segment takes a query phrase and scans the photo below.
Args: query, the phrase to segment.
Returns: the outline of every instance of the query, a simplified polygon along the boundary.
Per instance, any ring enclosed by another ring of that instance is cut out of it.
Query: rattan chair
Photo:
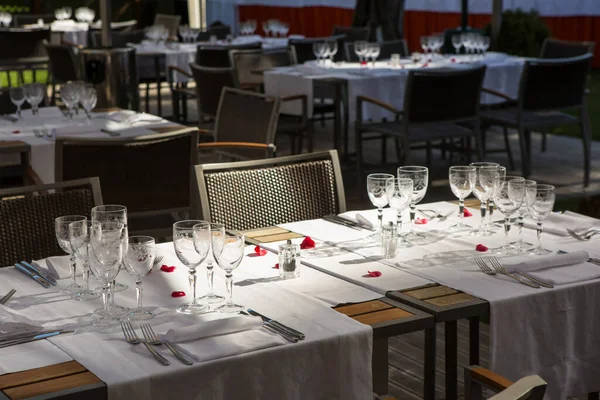
[[[197,165],[197,128],[186,128],[177,131],[120,140],[109,139],[103,140],[95,139],[60,137],[56,139],[55,152],[55,177],[57,182],[91,176],[99,176],[103,183],[103,197],[108,204],[122,204],[128,207],[128,221],[130,233],[142,233],[158,237],[169,237],[172,227],[172,223],[182,216],[192,217],[196,214],[191,193],[192,166]]]
[[[357,96],[357,120],[355,125],[356,133],[357,170],[358,176],[362,176],[362,142],[366,139],[382,139],[382,162],[385,163],[386,147],[386,138],[394,137],[400,165],[409,157],[410,145],[425,143],[426,149],[427,165],[431,167],[431,149],[434,142],[445,142],[449,140],[451,144],[456,139],[467,140],[467,156],[470,160],[471,138],[475,139],[475,143],[478,159],[482,158],[481,138],[479,116],[479,104],[481,88],[486,66],[459,70],[420,71],[411,70],[408,75],[404,97],[404,110],[400,110],[389,104],[364,96]],[[368,103],[380,107],[394,114],[396,120],[374,123],[363,123],[363,105]]]
[[[59,216],[70,215],[83,215],[89,218],[91,209],[95,206],[103,205],[99,179],[96,177],[39,186],[22,187],[11,189],[0,190],[0,266],[9,266],[21,261],[30,261],[51,256],[65,254],[60,248],[56,240],[54,220]]]
[[[172,38],[176,38],[178,34],[178,30],[180,23],[181,19],[181,15],[172,15],[157,13],[155,17],[153,25],[158,26],[162,25],[167,28],[169,32],[169,36]]]
[[[266,227],[290,222],[320,218],[329,214],[345,212],[346,208],[342,177],[337,152],[333,150],[323,152],[244,162],[198,165],[195,169],[201,204],[201,218],[208,221],[223,223],[228,229],[247,230]]]
[[[135,44],[140,43],[145,39],[145,31],[140,29],[134,30],[111,30],[111,35],[113,47],[127,47],[130,42]],[[92,46],[96,48],[102,48],[101,37],[101,31],[95,30],[90,32]]]
[[[546,131],[550,128],[565,125],[579,125],[582,137],[584,168],[584,186],[588,186],[590,178],[591,148],[591,129],[585,99],[585,87],[592,57],[592,53],[573,58],[546,60],[530,60],[525,63],[520,82],[518,99],[513,99],[504,94],[488,89],[483,90],[506,100],[508,108],[495,109],[482,111],[481,118],[483,124],[517,129],[519,136],[522,172],[524,177],[529,177],[531,173],[531,131],[535,129]],[[565,111],[576,111],[577,115],[570,114]]]
[[[401,57],[408,57],[409,55],[407,44],[405,39],[400,39],[402,40],[387,41],[379,43],[380,45],[380,54],[378,59],[390,59],[392,54],[400,54]],[[359,60],[354,50],[354,42],[346,42],[344,49],[345,53],[346,61],[354,62],[358,62]]]
[[[578,57],[590,53],[594,54],[595,43],[591,42],[567,41],[554,38],[547,38],[543,43],[539,58],[548,59],[554,59]]]
[[[202,44],[198,45],[195,61],[195,64],[206,67],[224,68],[233,66],[229,54],[230,50],[251,50],[262,49],[262,44],[259,42],[254,42],[252,43],[223,46],[218,46]]]
[[[547,383],[537,375],[532,375],[521,379],[514,383],[503,377],[485,368],[478,366],[464,367],[464,374],[465,400],[474,400],[481,399],[482,386],[498,394],[488,398],[491,400],[543,400]]]
[[[200,126],[202,127],[206,120],[213,121],[216,117],[218,110],[222,91],[224,87],[231,87],[235,88],[239,87],[236,77],[235,69],[231,67],[223,68],[217,68],[205,67],[195,64],[190,64],[190,69],[193,71],[191,76],[194,80],[196,84],[195,88]]]
[[[63,84],[69,81],[76,81],[81,79],[81,61],[76,53],[74,46],[63,44],[50,44],[46,42],[44,43],[49,59],[49,71],[51,75],[51,104],[54,105],[56,96],[56,88],[57,84]]]
[[[12,28],[0,30],[0,61],[20,59],[23,60],[31,59],[48,58],[43,44],[44,40],[49,41],[50,37],[50,29],[43,28],[37,29],[31,29]]]

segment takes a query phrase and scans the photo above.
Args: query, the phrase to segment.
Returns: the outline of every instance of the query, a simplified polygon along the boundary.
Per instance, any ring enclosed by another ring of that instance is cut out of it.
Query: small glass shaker
[[[218,41],[218,39],[216,35],[210,35],[209,39],[209,43],[213,45],[216,45]]]
[[[397,229],[395,225],[391,222],[389,222],[389,225],[384,225],[382,228],[382,255],[384,259],[395,258],[397,254],[398,241],[397,234]]]
[[[399,67],[400,65],[401,58],[400,54],[396,54],[395,52],[395,54],[391,54],[390,58],[390,62],[393,67]]]
[[[291,242],[291,240],[287,240],[285,244],[279,246],[279,267],[280,277],[284,279],[291,279],[299,277],[299,271],[301,263],[300,246]]]

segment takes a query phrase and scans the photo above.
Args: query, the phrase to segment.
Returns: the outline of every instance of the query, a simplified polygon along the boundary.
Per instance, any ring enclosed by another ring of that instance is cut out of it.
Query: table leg
[[[161,92],[160,90],[161,88],[160,65],[160,56],[155,56],[157,57],[154,57],[155,70],[155,74],[157,86],[157,92],[158,112],[158,116],[162,116]]]
[[[388,337],[384,338],[373,340],[372,365],[372,371],[373,391],[379,395],[385,395],[388,391]]]
[[[592,392],[588,393],[588,400],[600,400],[600,392],[595,391],[597,392]]]
[[[480,342],[479,338],[480,318],[478,317],[473,317],[469,319],[469,361],[470,365],[479,365],[480,355]]]
[[[334,148],[339,151],[341,150],[340,146],[341,132],[342,128],[341,127],[341,100],[342,96],[341,89],[341,85],[337,82],[333,84],[335,88],[334,105]]]
[[[457,353],[457,320],[452,321],[445,322],[445,380],[446,400],[457,400],[457,370],[458,366]]]
[[[433,327],[425,330],[424,357],[424,387],[423,396],[424,400],[435,400],[436,361],[436,326],[434,323]]]
[[[344,117],[343,128],[343,136],[344,148],[342,157],[346,159],[349,155],[349,109],[348,86],[348,82],[346,81],[343,86],[344,87],[342,105],[343,103],[343,113]]]

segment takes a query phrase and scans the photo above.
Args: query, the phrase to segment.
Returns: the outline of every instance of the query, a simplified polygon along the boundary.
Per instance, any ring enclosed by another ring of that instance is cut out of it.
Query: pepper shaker
[[[279,267],[280,277],[284,279],[291,279],[299,277],[299,270],[301,262],[300,255],[300,246],[292,243],[290,239],[284,244],[279,246]]]

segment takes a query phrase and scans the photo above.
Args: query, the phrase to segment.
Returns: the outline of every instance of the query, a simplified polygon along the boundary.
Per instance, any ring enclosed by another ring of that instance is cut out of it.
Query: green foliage
[[[502,15],[502,23],[496,50],[502,52],[514,55],[526,57],[538,57],[540,53],[541,47],[543,42],[550,34],[548,27],[535,10],[525,12],[520,9],[504,11]],[[491,27],[489,24],[485,29],[488,35],[491,31]]]
[[[0,12],[7,12],[12,14],[17,13],[26,13],[30,11],[30,7],[25,5],[10,5],[0,4]]]

